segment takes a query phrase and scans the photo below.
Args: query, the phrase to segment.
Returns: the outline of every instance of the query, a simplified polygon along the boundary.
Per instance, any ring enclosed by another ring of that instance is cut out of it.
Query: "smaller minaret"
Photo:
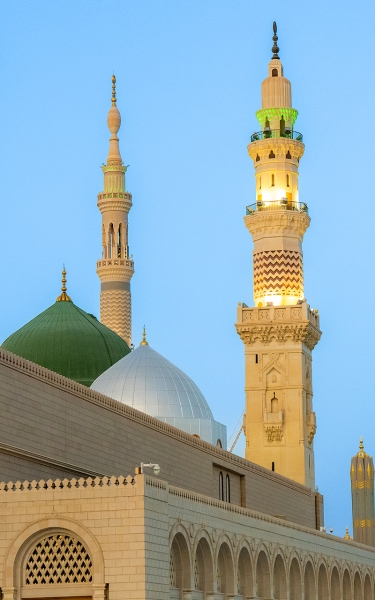
[[[374,469],[373,460],[371,456],[364,452],[364,444],[361,436],[360,441],[359,452],[352,458],[351,463],[350,475],[351,479],[352,503],[353,529],[353,536],[355,541],[371,546],[375,546],[375,528],[374,505]]]
[[[128,214],[132,204],[132,195],[126,191],[125,176],[127,168],[123,163],[120,152],[117,134],[121,125],[121,116],[116,104],[116,77],[112,75],[112,105],[108,114],[107,124],[111,134],[109,151],[106,165],[101,166],[104,174],[104,191],[98,195],[98,207],[102,215],[102,259],[97,262],[97,273],[101,282],[100,305],[100,319],[102,323],[122,337],[131,346],[131,302],[130,281],[134,271],[134,264],[129,256],[128,235]]]

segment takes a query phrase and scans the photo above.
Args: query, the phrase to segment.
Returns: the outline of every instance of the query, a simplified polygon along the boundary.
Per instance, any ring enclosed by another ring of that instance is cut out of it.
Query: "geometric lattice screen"
[[[81,542],[67,535],[63,535],[55,534],[42,539],[31,551],[26,564],[26,585],[41,584],[87,583],[92,582],[92,562],[90,556]]]

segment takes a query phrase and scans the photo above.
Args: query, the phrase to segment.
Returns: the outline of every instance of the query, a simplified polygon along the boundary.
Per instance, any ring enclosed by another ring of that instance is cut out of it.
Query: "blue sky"
[[[137,269],[132,281],[134,343],[140,342],[142,326],[146,323],[150,345],[190,375],[202,389],[217,419],[227,424],[230,434],[244,406],[244,348],[234,329],[237,302],[252,303],[251,237],[242,223],[246,205],[254,201],[253,166],[246,153],[250,134],[258,128],[254,113],[260,106],[260,85],[271,56],[272,20],[278,22],[280,54],[286,75],[293,83],[293,105],[300,112],[295,128],[303,133],[306,150],[300,166],[300,199],[308,204],[312,222],[304,241],[305,292],[311,306],[320,310],[323,337],[314,352],[314,404],[319,427],[315,439],[317,485],[325,497],[326,524],[341,536],[351,521],[349,463],[362,433],[368,453],[375,453],[374,424],[374,392],[370,374],[374,372],[374,190],[373,112],[374,108],[373,27],[375,9],[374,2],[274,2],[260,3],[249,0],[179,0],[103,2],[19,2],[1,4],[0,72],[1,186],[0,341],[53,303],[59,292],[62,263],[67,266],[69,294],[80,307],[99,316],[99,283],[94,266],[101,254],[100,217],[95,198],[102,188],[101,163],[106,160],[109,133],[105,121],[110,104],[112,71],[116,73],[118,105],[123,119],[119,135],[123,160],[128,165],[127,188],[134,195],[130,219],[130,247]],[[243,452],[243,439],[235,451]]]

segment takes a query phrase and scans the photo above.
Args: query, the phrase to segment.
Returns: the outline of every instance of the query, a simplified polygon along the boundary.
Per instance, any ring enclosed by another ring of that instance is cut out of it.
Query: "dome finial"
[[[61,286],[62,293],[56,300],[56,302],[65,301],[71,302],[71,298],[67,295],[66,290],[67,292],[66,283],[66,274],[65,265],[63,265],[62,278],[62,288]]]
[[[277,44],[278,39],[277,32],[277,25],[275,21],[273,23],[273,30],[274,34],[272,38],[273,42],[274,42],[273,45],[272,50],[273,54],[272,59],[279,59],[279,54],[278,56],[279,48]]]
[[[359,448],[360,452],[363,452],[364,450],[364,445],[362,436],[360,436],[360,443]]]
[[[116,78],[114,74],[112,76],[112,106],[116,106]]]
[[[142,340],[140,344],[141,345],[148,345],[148,343],[146,337],[146,331],[145,324],[143,328]]]

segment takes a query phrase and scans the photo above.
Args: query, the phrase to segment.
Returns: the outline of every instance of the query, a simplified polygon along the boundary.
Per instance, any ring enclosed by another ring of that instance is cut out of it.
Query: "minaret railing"
[[[279,200],[271,200],[267,201],[259,200],[257,202],[246,207],[246,215],[250,215],[256,212],[263,211],[294,211],[303,212],[308,214],[308,207],[304,202],[291,201],[287,198],[282,198]]]
[[[268,128],[263,130],[263,131],[252,133],[250,142],[254,142],[265,139],[276,138],[285,138],[295,140],[303,143],[303,137],[302,133],[295,131],[291,129],[285,128],[285,130],[281,129],[272,129]]]

